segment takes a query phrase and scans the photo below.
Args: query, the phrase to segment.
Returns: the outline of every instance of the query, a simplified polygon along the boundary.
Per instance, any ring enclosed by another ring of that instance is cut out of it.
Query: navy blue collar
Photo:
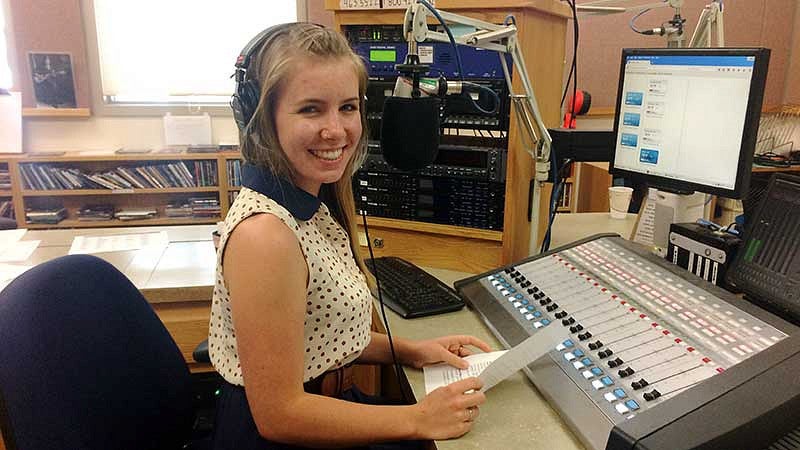
[[[272,199],[285,208],[296,218],[305,221],[311,219],[320,207],[320,199],[296,186],[289,180],[275,176],[269,169],[260,167],[244,162],[241,169],[242,185],[250,189],[260,193]]]

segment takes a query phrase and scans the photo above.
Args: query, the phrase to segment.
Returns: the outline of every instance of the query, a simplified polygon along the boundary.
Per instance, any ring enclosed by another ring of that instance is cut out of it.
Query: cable
[[[400,365],[397,359],[392,337],[388,321],[386,314],[380,286],[380,278],[377,263],[376,265],[370,238],[366,217],[366,210],[362,209],[361,213],[368,249],[370,256],[370,261],[372,264],[372,269],[376,282],[376,286],[380,308],[390,347],[392,357],[393,365],[403,398],[404,404],[410,404],[405,391],[402,386],[403,373]]]
[[[556,169],[556,163],[550,164],[553,168],[553,186],[550,199],[548,214],[548,225],[541,246],[540,252],[543,253],[549,250],[552,226],[557,212],[558,204],[566,179],[566,175],[561,173],[571,164],[572,159],[566,159],[563,163],[561,168]],[[577,59],[579,39],[579,26],[577,16],[577,10],[575,0],[567,0],[573,14],[573,30],[574,34],[572,67],[562,97],[562,105],[568,89],[570,78],[573,83],[573,90],[572,101],[570,107],[570,111],[575,115],[575,107],[578,75],[577,64]],[[556,157],[551,148],[551,157],[553,161],[557,161]]]
[[[563,187],[566,183],[567,173],[566,169],[571,165],[573,159],[567,158],[560,168],[554,173],[554,183],[550,198],[548,224],[544,237],[542,241],[542,245],[540,249],[540,253],[543,253],[549,250],[550,244],[552,226],[557,212],[557,206]]]
[[[650,11],[651,11],[651,8],[646,8],[635,15],[629,22],[629,27],[635,32],[639,34],[647,35],[648,34],[652,34],[652,31],[651,33],[647,33],[636,28],[635,23],[636,20],[641,16]]]
[[[498,94],[492,89],[476,83],[465,81],[461,83],[465,87],[471,87],[475,89],[482,90],[488,93],[492,97],[493,101],[493,110],[485,110],[465,91],[461,94],[467,96],[472,102],[475,108],[482,113],[488,115],[492,115],[496,113],[499,109],[500,104],[500,100]]]
[[[454,51],[456,58],[458,68],[459,72],[459,78],[462,82],[464,80],[463,73],[464,75],[460,54],[458,50],[457,45],[450,29],[444,20],[439,13],[428,1],[424,0],[419,0],[419,3],[423,5],[435,16],[442,26],[447,34]]]

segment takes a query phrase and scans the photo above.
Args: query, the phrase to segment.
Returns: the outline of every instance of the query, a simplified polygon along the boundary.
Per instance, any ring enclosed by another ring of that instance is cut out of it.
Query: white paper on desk
[[[163,123],[166,146],[187,145],[212,145],[212,132],[210,116],[206,113],[202,115],[190,116],[174,116],[168,113],[163,118]]]
[[[538,329],[536,333],[508,351],[496,360],[480,374],[479,378],[483,381],[482,391],[487,391],[524,367],[550,352],[561,342],[568,338],[569,332],[565,328],[558,326],[551,326]]]
[[[68,254],[88,254],[118,251],[138,250],[147,247],[159,247],[164,248],[168,245],[169,241],[166,231],[159,232],[119,235],[97,236],[78,236],[74,238]]]
[[[438,388],[466,378],[475,377],[479,376],[482,371],[507,351],[496,351],[487,353],[479,353],[467,356],[463,358],[469,362],[469,367],[465,369],[459,369],[448,364],[444,363],[423,367],[426,394]]]
[[[0,263],[13,262],[23,262],[28,260],[41,242],[40,240],[32,240],[30,241],[18,241],[11,245],[4,248],[0,253]]]
[[[27,229],[15,229],[11,230],[0,230],[0,253],[4,252],[8,248],[20,241],[27,231]]]
[[[17,277],[29,269],[33,267],[28,265],[18,265],[6,264],[0,263],[0,290],[4,289],[7,285]]]

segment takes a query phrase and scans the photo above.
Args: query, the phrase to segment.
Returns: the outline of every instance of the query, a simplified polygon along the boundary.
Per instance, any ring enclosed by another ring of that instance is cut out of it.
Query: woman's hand
[[[403,364],[419,369],[426,365],[443,362],[460,369],[468,368],[468,364],[462,357],[472,354],[472,351],[466,346],[473,346],[478,348],[485,352],[491,351],[489,345],[477,338],[467,335],[450,335],[429,340],[417,341],[409,341],[407,349],[405,353],[401,358]]]
[[[486,399],[485,394],[479,391],[483,384],[479,378],[471,377],[436,389],[426,396],[421,402],[414,406],[418,414],[417,427],[417,433],[420,439],[444,439],[457,438],[468,432],[479,415],[478,405],[483,404]]]

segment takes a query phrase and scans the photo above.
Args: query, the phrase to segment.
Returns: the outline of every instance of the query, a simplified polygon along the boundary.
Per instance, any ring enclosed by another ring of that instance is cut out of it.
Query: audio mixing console
[[[687,398],[708,380],[771,348],[788,345],[797,331],[797,327],[649,253],[642,247],[611,235],[598,235],[513,265],[455,283],[460,295],[477,311],[499,339],[507,346],[515,345],[544,327],[566,327],[572,336],[555,347],[548,356],[529,365],[524,371],[589,448],[606,448],[612,429],[626,422],[639,421],[634,428],[643,429],[662,427],[675,408],[664,407],[675,397]],[[691,402],[678,402],[688,410],[697,409]]]

